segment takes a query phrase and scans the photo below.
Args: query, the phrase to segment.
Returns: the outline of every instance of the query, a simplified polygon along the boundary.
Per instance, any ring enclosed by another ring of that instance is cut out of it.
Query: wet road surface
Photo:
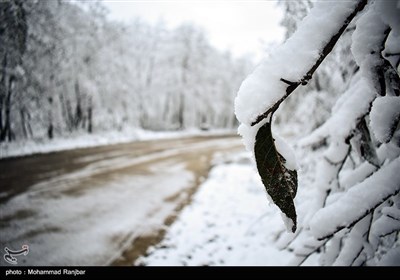
[[[171,224],[180,210],[187,204],[198,186],[206,177],[212,165],[212,159],[216,153],[229,153],[244,150],[237,136],[207,136],[176,139],[145,141],[81,149],[0,160],[0,249],[6,246],[15,250],[26,244],[30,246],[29,255],[20,258],[19,265],[129,265],[151,245],[160,241],[167,226]]]

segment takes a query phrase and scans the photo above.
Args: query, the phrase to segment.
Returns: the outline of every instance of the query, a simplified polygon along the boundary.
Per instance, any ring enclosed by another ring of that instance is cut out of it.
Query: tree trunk
[[[49,104],[48,119],[49,124],[48,127],[47,134],[49,139],[53,139],[53,127],[52,112],[53,100],[50,96],[48,99]]]
[[[178,111],[178,118],[179,128],[182,129],[183,129],[184,125],[184,95],[185,94],[181,93],[181,97],[179,106]]]
[[[76,103],[77,101],[75,112],[74,121],[73,126],[74,130],[77,130],[79,126],[82,121],[83,113],[82,115],[81,99],[79,87],[79,83],[77,82],[76,81],[75,85]]]
[[[21,124],[23,132],[23,135],[26,140],[28,137],[28,132],[26,127],[25,110],[24,108],[20,108],[19,112],[20,114]]]
[[[7,138],[10,143],[13,139],[13,135],[11,127],[11,116],[10,118],[11,110],[11,103],[12,89],[14,82],[15,78],[12,74],[9,79],[7,93],[5,101],[5,114],[4,127],[1,133],[0,137],[0,141],[5,141]]]
[[[91,133],[92,133],[93,129],[92,131],[92,100],[90,97],[89,101],[88,112],[87,111],[88,117],[88,132]]]
[[[4,140],[3,139],[2,135],[5,128],[4,129],[3,118],[3,111],[5,106],[4,105],[6,93],[7,86],[6,83],[6,78],[7,58],[7,54],[5,54],[2,63],[2,76],[0,84],[0,142]]]

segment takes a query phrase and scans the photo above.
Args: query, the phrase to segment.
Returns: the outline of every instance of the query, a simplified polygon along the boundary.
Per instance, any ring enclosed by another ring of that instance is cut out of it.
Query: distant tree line
[[[8,0],[0,2],[0,142],[27,139],[41,139],[61,137],[71,133],[89,133],[138,127],[154,130],[172,130],[192,128],[228,128],[237,125],[233,112],[233,100],[240,83],[250,67],[249,59],[233,59],[230,54],[218,51],[212,47],[203,31],[197,27],[187,24],[170,31],[161,23],[154,26],[137,20],[128,25],[107,20],[105,8],[97,2],[70,3],[63,1],[37,1]]]

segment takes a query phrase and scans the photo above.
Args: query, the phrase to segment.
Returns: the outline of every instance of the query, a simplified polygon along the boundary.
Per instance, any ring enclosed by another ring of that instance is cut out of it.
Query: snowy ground
[[[165,219],[174,209],[176,202],[165,199],[188,188],[195,181],[194,174],[188,170],[182,159],[175,160],[170,157],[186,154],[194,148],[203,149],[209,146],[202,144],[190,145],[181,143],[177,150],[170,150],[167,145],[158,143],[164,150],[151,155],[132,159],[125,151],[116,158],[111,150],[112,158],[98,153],[95,161],[73,173],[60,176],[32,187],[30,191],[17,196],[1,207],[2,231],[1,244],[17,248],[24,244],[30,244],[30,257],[21,264],[40,265],[52,264],[87,265],[108,265],[139,236],[145,236],[162,227]],[[216,154],[213,163],[214,167],[206,180],[194,196],[191,204],[185,207],[175,222],[167,229],[167,233],[161,244],[148,250],[148,256],[138,259],[134,264],[155,265],[287,265],[292,254],[278,249],[277,240],[291,237],[291,233],[287,233],[278,208],[268,202],[264,189],[248,152]],[[182,133],[137,133],[120,138],[93,136],[60,141],[41,145],[35,144],[19,149],[9,149],[7,155],[43,152],[120,142],[127,142],[136,139],[182,137]],[[85,178],[113,169],[135,166],[162,157],[164,162],[146,165],[144,174],[136,174],[137,166],[124,175],[114,174],[112,180],[97,179],[85,183]],[[223,139],[209,144],[217,151],[230,144]],[[228,131],[210,132],[191,131],[184,133],[188,136],[195,134],[222,134]],[[77,188],[77,181],[83,181],[82,191],[68,191]],[[195,161],[201,160],[203,153],[195,150]],[[132,200],[135,196],[140,198]]]
[[[113,132],[94,134],[82,134],[71,135],[68,137],[58,138],[51,140],[45,139],[21,141],[13,142],[9,143],[5,142],[0,143],[0,159],[10,157],[28,155],[40,153],[46,153],[55,151],[68,150],[78,148],[91,147],[114,144],[125,143],[136,141],[156,139],[166,139],[188,137],[202,135],[202,136],[213,135],[236,134],[236,130],[220,129],[214,129],[210,131],[203,131],[198,129],[194,129],[182,131],[162,131],[158,132],[145,130],[138,128],[133,129],[128,129],[119,132],[111,131]]]
[[[199,190],[195,195],[191,204],[185,208],[175,223],[169,228],[165,238],[158,246],[152,247],[148,250],[148,256],[140,258],[135,264],[140,265],[160,266],[179,265],[199,266],[206,265],[232,265],[236,266],[245,265],[286,265],[290,256],[290,252],[278,250],[274,241],[283,235],[289,235],[286,230],[277,207],[268,203],[263,186],[247,153],[241,153],[227,158],[217,159],[218,164],[210,171],[209,178],[201,186]]]

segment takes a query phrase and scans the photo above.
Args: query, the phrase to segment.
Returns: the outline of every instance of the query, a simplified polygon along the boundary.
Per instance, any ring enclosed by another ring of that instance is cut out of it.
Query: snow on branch
[[[370,234],[372,240],[371,243],[376,247],[379,243],[379,238],[390,235],[392,233],[400,231],[400,209],[398,209],[396,205],[389,207],[384,207],[381,212],[382,212],[382,216],[375,221],[372,230]]]
[[[305,85],[311,79],[313,74],[319,66],[331,51],[340,37],[352,20],[367,4],[367,0],[358,0],[360,1],[338,2],[319,2],[302,23],[292,37],[285,42],[281,47],[271,54],[270,58],[263,61],[254,72],[254,73],[243,82],[235,101],[236,113],[238,118],[242,123],[253,126],[259,123],[271,113],[277,110],[279,106],[300,84]]]
[[[400,110],[399,112],[400,104],[400,96],[384,96],[378,98],[373,102],[370,117],[371,120],[370,123],[375,136],[380,143],[387,143],[391,140],[400,120]]]
[[[367,215],[380,204],[390,197],[395,195],[400,192],[400,165],[400,158],[398,158],[380,169],[370,177],[353,187],[335,202],[315,214],[310,223],[311,230],[314,236],[320,240],[331,236],[343,228],[350,227]]]
[[[376,9],[369,9],[367,13],[358,21],[356,30],[353,34],[352,39],[353,41],[351,49],[357,64],[360,66],[365,75],[372,83],[379,96],[394,95],[398,96],[400,93],[400,80],[396,70],[387,59],[385,59],[382,53],[390,42],[388,42],[389,35],[394,32],[393,31],[390,21],[385,23],[385,18],[376,11]]]
[[[257,164],[257,168],[268,194],[285,215],[285,219],[288,228],[295,232],[297,216],[293,200],[296,194],[297,186],[297,164],[290,148],[278,143],[284,143],[271,129],[273,114],[284,100],[301,84],[305,86],[311,78],[313,74],[333,48],[342,34],[353,19],[367,4],[367,0],[359,0],[348,2],[319,2],[304,20],[292,37],[288,40],[267,59],[263,61],[247,79],[242,83],[235,101],[235,113],[240,123],[239,132],[242,136],[247,149],[253,153]]]
[[[338,256],[332,266],[348,266],[357,265],[356,261],[361,257],[364,249],[364,245],[366,237],[368,236],[367,232],[370,226],[371,222],[372,215],[367,215],[358,223],[353,227],[347,237],[344,241],[344,244],[340,251]]]
[[[360,79],[356,80],[352,86],[339,98],[332,110],[332,115],[323,125],[301,140],[301,145],[309,145],[329,136],[343,141],[349,137],[356,128],[359,121],[370,109],[372,103],[376,97],[376,93],[369,85],[367,80],[362,76]],[[353,105],[357,103],[357,107]]]

